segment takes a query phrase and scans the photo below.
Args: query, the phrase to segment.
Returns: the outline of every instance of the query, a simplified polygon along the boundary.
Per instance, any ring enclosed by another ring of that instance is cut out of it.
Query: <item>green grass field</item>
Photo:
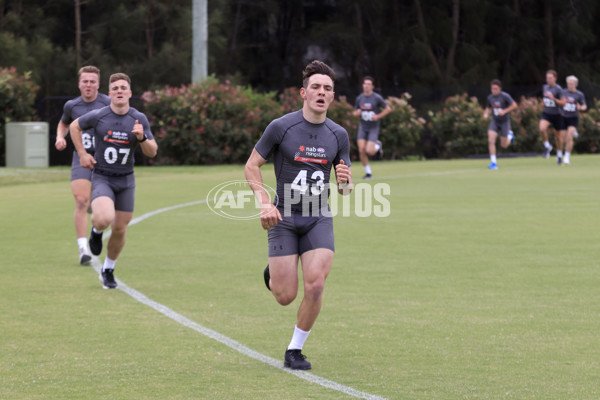
[[[303,350],[313,365],[312,374],[374,396],[392,399],[600,399],[600,248],[599,244],[600,156],[574,156],[570,167],[557,167],[552,159],[530,158],[500,159],[500,171],[487,171],[487,160],[384,162],[373,164],[375,179],[369,184],[390,183],[391,215],[387,217],[335,217],[336,259],[326,287],[323,310]],[[0,311],[2,315],[0,349],[0,399],[351,399],[356,397],[309,382],[244,355],[167,317],[118,290],[103,290],[94,269],[78,265],[72,216],[73,208],[68,168],[5,169],[0,169]],[[115,276],[124,283],[187,318],[280,361],[292,335],[299,298],[289,307],[280,307],[264,286],[261,274],[266,263],[266,236],[256,220],[240,221],[217,217],[205,203],[157,214],[129,227],[127,245],[118,260]],[[242,166],[137,168],[136,217],[166,207],[205,199],[209,189],[222,182],[244,178]],[[268,183],[274,183],[270,164],[263,173]],[[354,177],[363,176],[362,168],[355,163]]]

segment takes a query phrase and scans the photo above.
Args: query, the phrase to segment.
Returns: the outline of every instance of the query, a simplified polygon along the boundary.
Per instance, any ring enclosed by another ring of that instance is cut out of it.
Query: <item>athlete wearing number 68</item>
[[[107,247],[107,253],[101,275],[104,288],[116,288],[117,284],[114,278],[113,272],[116,261],[124,245],[127,226],[133,216],[135,191],[134,162],[134,153],[138,144],[146,156],[153,157],[157,154],[158,146],[151,132],[148,120],[145,115],[129,105],[129,101],[132,95],[130,79],[125,73],[112,74],[109,80],[109,89],[110,105],[83,115],[71,123],[70,128],[72,139],[82,167],[93,169],[92,180],[92,231],[90,235],[89,244],[92,254],[99,255],[102,249],[102,232],[110,226],[112,231]],[[82,131],[94,128],[96,148],[93,156],[86,152],[82,139]]]
[[[104,107],[110,104],[110,98],[99,92],[100,71],[97,67],[89,65],[81,68],[78,73],[79,80],[78,85],[81,96],[66,102],[63,108],[63,113],[57,126],[55,148],[60,151],[64,150],[67,145],[66,137],[69,133],[69,124],[74,120],[90,111]],[[79,251],[79,263],[87,266],[91,260],[87,246],[87,240],[88,218],[87,214],[91,197],[91,170],[81,167],[78,154],[74,150],[72,159],[71,174],[71,188],[75,201],[74,221]],[[93,130],[82,132],[82,142],[87,152],[93,154],[95,149]]]

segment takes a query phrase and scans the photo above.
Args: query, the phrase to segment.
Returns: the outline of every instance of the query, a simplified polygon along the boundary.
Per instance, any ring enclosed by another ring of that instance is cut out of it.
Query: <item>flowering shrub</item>
[[[276,98],[273,93],[259,94],[247,88],[219,82],[212,77],[201,84],[177,87],[166,87],[161,90],[144,93],[145,112],[150,117],[153,131],[159,141],[160,149],[157,164],[197,164],[244,163],[266,127],[272,120],[290,112],[301,109],[303,104],[298,88],[288,88]],[[429,122],[418,116],[416,110],[409,104],[410,94],[404,93],[400,98],[390,97],[386,100],[392,111],[382,122],[380,137],[385,150],[385,158],[398,159],[411,155],[441,157],[446,158],[488,154],[487,139],[489,120],[483,120],[483,108],[476,99],[465,94],[449,97],[438,111],[428,111]],[[538,126],[543,106],[541,99],[522,97],[519,101],[519,107],[510,114],[511,124],[516,139],[507,152],[539,152],[541,144]],[[589,111],[581,115],[579,131],[580,136],[575,145],[576,152],[600,152],[600,102],[595,100]],[[356,145],[359,118],[352,115],[353,107],[343,96],[332,102],[327,113],[328,117],[345,128],[349,134],[351,147],[351,158],[355,161],[358,157]],[[431,134],[432,142],[424,141],[424,133]]]
[[[403,93],[400,98],[394,97],[388,97],[386,101],[393,111],[381,120],[381,128],[379,137],[385,150],[384,154],[384,158],[395,159],[403,158],[409,155],[415,155],[422,156],[421,135],[424,129],[426,122],[423,118],[417,116],[416,110],[408,103],[411,97],[409,93]]]
[[[515,136],[515,140],[511,145],[510,150],[514,152],[539,152],[542,148],[541,139],[539,131],[539,122],[543,108],[543,103],[539,98],[531,97],[520,97],[517,109],[511,112],[511,126]]]
[[[19,75],[15,67],[0,69],[0,165],[5,165],[5,123],[10,122],[19,122],[32,121],[35,115],[34,102],[38,88],[30,79],[31,73],[27,71],[24,75]]]
[[[435,140],[435,154],[441,157],[447,158],[488,153],[487,142],[487,127],[490,122],[482,119],[483,109],[475,97],[468,98],[466,94],[449,97],[446,99],[442,108],[436,112],[429,111],[429,115],[430,121],[428,125]]]
[[[160,147],[157,164],[199,164],[242,163],[246,161],[254,145],[270,121],[280,115],[279,106],[271,94],[257,94],[246,88],[232,85],[228,82],[220,83],[211,78],[198,85],[194,84],[177,88],[167,87],[158,91],[144,93],[142,97],[144,101],[146,114],[150,116],[151,125]]]
[[[579,136],[575,141],[574,146],[574,150],[579,153],[600,153],[600,101],[594,98],[593,102],[588,103],[588,110],[584,113],[580,113],[579,124],[577,129]]]

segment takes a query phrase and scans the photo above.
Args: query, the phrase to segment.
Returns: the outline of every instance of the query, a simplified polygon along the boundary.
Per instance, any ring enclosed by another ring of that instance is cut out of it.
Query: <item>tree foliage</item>
[[[284,88],[299,85],[301,68],[312,59],[319,58],[331,63],[338,73],[337,93],[355,96],[361,87],[357,83],[366,74],[374,76],[378,86],[390,95],[399,96],[408,89],[423,87],[448,88],[452,94],[461,93],[475,86],[485,86],[493,78],[501,78],[507,86],[524,85],[540,85],[548,68],[558,69],[561,78],[572,73],[580,77],[580,85],[587,86],[599,80],[600,69],[597,46],[600,36],[600,26],[594,22],[600,17],[600,5],[594,0],[505,1],[501,0],[417,0],[364,2],[353,0],[303,2],[283,0],[209,0],[209,74],[264,91],[280,91]],[[191,82],[191,1],[187,0],[107,0],[103,2],[63,0],[5,0],[0,3],[0,66],[15,66],[20,71],[31,71],[33,80],[42,87],[41,96],[78,94],[73,79],[80,64],[95,64],[103,71],[103,85],[111,73],[122,71],[131,75],[138,92],[168,85],[176,86]],[[79,2],[81,50],[76,47],[78,33],[75,9]]]

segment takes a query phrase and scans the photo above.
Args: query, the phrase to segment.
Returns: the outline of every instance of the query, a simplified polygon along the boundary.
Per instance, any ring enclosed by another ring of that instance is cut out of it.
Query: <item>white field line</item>
[[[154,309],[160,313],[189,328],[203,335],[215,340],[244,355],[262,362],[275,368],[294,375],[299,378],[322,386],[357,398],[369,400],[386,400],[385,398],[363,392],[327,379],[318,376],[308,372],[288,369],[283,367],[283,361],[267,356],[249,348],[241,343],[215,331],[205,327],[185,317],[166,306],[154,301],[146,296],[142,293],[130,287],[121,281],[117,279],[119,289],[141,303]],[[182,204],[156,210],[142,215],[139,217],[132,219],[129,225],[133,225],[153,216],[162,213],[185,207],[207,203],[206,199]],[[98,274],[102,267],[102,263],[98,257],[92,255],[92,265]],[[102,240],[107,240],[110,236],[111,232],[106,230]]]

